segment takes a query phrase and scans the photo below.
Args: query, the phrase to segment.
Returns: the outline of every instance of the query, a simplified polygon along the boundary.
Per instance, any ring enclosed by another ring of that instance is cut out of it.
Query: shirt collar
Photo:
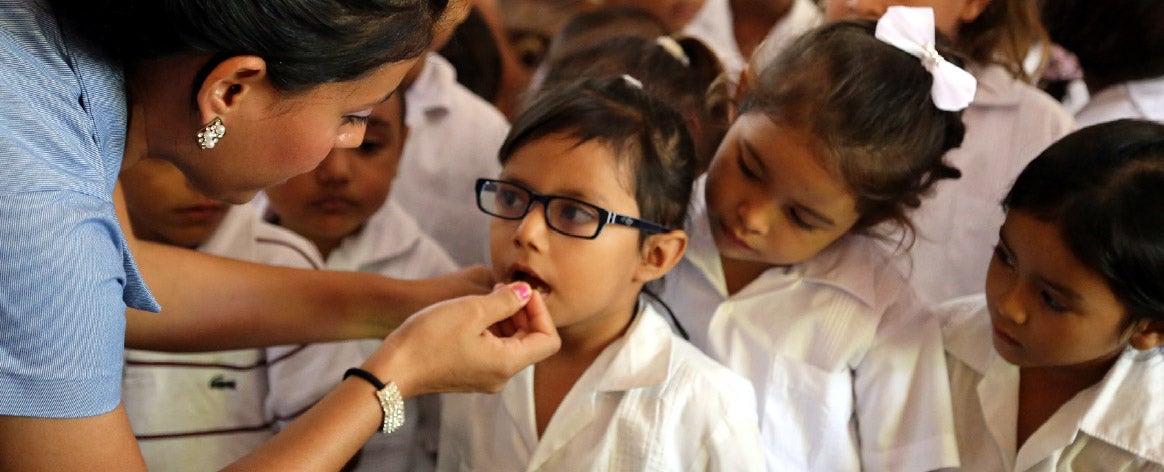
[[[1080,430],[1155,463],[1164,463],[1164,431],[1159,420],[1164,417],[1164,403],[1159,395],[1164,387],[1164,353],[1159,349],[1140,351],[1128,347],[1098,386],[1096,399],[1084,415],[1079,426]]]
[[[1125,84],[1129,97],[1139,112],[1144,116],[1153,121],[1164,122],[1164,76],[1153,79],[1129,82]]]
[[[447,60],[436,53],[430,51],[425,57],[425,66],[423,70],[405,92],[406,108],[406,122],[411,126],[423,120],[430,120],[441,119],[448,115],[451,107],[451,100],[450,89],[456,85],[456,70]]]
[[[672,359],[672,345],[674,338],[670,327],[647,300],[640,297],[638,311],[625,335],[606,348],[615,352],[604,366],[592,365],[589,369],[600,368],[602,373],[596,384],[596,392],[614,392],[661,385],[667,381]]]
[[[996,64],[969,64],[967,69],[978,81],[975,96],[970,106],[995,106],[999,107],[1018,106],[1022,97],[1023,87],[1029,86],[1012,76],[1006,69]]]

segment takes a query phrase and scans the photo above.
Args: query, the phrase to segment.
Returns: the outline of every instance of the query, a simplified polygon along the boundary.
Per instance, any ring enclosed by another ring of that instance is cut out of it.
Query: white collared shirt
[[[687,252],[678,266],[665,276],[661,297],[673,310],[696,346],[753,382],[759,404],[759,419],[769,471],[930,470],[957,464],[946,377],[937,322],[919,308],[908,285],[879,244],[859,236],[846,236],[807,262],[787,268],[771,268],[735,294],[728,296],[721,262],[709,228],[703,196],[706,179],[699,180],[695,188]]]
[[[942,319],[962,471],[1079,472],[1101,470],[1164,471],[1164,370],[1164,354],[1158,351],[1140,352],[1128,347],[1100,382],[1082,391],[1062,406],[1016,451],[1016,440],[1019,369],[1001,358],[993,348],[991,327],[984,297],[977,295],[953,300],[935,308],[935,312]]]
[[[244,349],[193,354],[179,354],[127,349],[125,353],[126,365],[123,378],[123,403],[149,470],[218,470],[252,451],[273,436],[272,418],[263,411],[268,392],[266,357],[263,349]],[[253,207],[240,205],[231,208],[215,232],[198,248],[200,252],[252,262],[298,268],[317,268],[320,263],[309,255],[312,244],[289,231],[261,221]]]
[[[359,233],[348,237],[328,255],[324,268],[330,270],[370,272],[400,279],[417,279],[443,275],[456,270],[457,266],[439,245],[421,231],[416,220],[389,199],[365,224]],[[341,381],[341,375],[346,369],[360,365],[382,344],[380,339],[311,344],[304,346],[279,346],[268,349],[271,392],[267,402],[267,409],[282,427],[321,399]],[[439,424],[439,397],[429,395],[405,400],[405,424],[390,435],[375,434],[363,447],[357,466],[351,470],[398,471],[402,472],[430,470],[434,465],[430,456],[435,451]],[[311,250],[315,258],[320,256],[314,245]]]
[[[438,471],[490,470],[503,471],[669,471],[692,470],[749,471],[763,469],[751,389],[746,380],[725,369],[676,336],[653,308],[640,300],[640,310],[623,337],[609,345],[577,381],[556,410],[541,439],[537,434],[533,395],[534,365],[518,373],[499,394],[445,394],[444,399]]]
[[[428,53],[423,71],[405,92],[406,122],[410,129],[390,197],[394,201],[416,218],[422,230],[436,240],[461,267],[477,264],[489,265],[488,226],[490,217],[477,209],[474,184],[477,178],[495,178],[501,173],[498,152],[509,130],[509,123],[499,111],[456,81],[456,71],[445,59],[434,53]]]
[[[1075,117],[1079,127],[1083,127],[1103,122],[1124,118],[1144,119],[1164,123],[1164,76],[1158,78],[1121,83],[1105,88],[1092,96]]]
[[[927,304],[939,303],[957,297],[981,292],[999,229],[1005,218],[1001,203],[1015,179],[1025,166],[1048,146],[1074,129],[1073,119],[1058,103],[1041,91],[1012,77],[999,65],[968,68],[978,80],[978,88],[973,102],[963,113],[966,131],[962,146],[947,153],[946,162],[962,171],[962,178],[941,180],[935,184],[934,190],[910,216],[918,234],[911,250],[912,268],[909,277],[920,298]]]
[[[744,56],[736,42],[729,0],[707,0],[703,6],[688,25],[683,29],[684,34],[700,39],[718,56],[729,79],[736,83],[750,58]],[[790,43],[805,32],[819,25],[823,20],[823,15],[819,8],[810,0],[794,0],[787,14],[774,25],[767,35],[762,46],[756,46],[755,53],[762,51],[763,57],[757,58],[766,62],[771,60]]]

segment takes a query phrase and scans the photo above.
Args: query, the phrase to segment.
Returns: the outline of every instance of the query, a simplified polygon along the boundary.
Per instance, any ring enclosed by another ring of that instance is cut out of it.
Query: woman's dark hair
[[[689,131],[696,146],[697,174],[706,170],[729,125],[728,104],[730,97],[726,80],[721,80],[722,68],[714,53],[698,39],[688,38],[673,40],[668,37],[649,37],[621,36],[611,38],[591,46],[577,49],[548,63],[543,87],[549,88],[584,77],[592,78],[629,75],[640,81],[647,92],[673,105],[690,123]]]
[[[939,110],[930,98],[933,78],[918,58],[873,37],[874,23],[861,21],[832,23],[810,31],[794,42],[770,64],[748,78],[739,113],[763,113],[778,124],[807,130],[817,139],[818,153],[824,166],[842,179],[855,196],[859,219],[852,230],[863,231],[888,220],[897,223],[912,237],[912,225],[907,215],[908,210],[919,206],[922,198],[939,179],[960,177],[960,172],[943,161],[945,152],[961,145],[965,128],[958,113]],[[939,50],[945,58],[953,59],[939,37]]]
[[[576,139],[579,144],[596,140],[613,150],[619,166],[624,166],[632,172],[633,190],[643,218],[670,228],[681,228],[684,224],[694,177],[694,150],[683,119],[673,108],[625,78],[611,77],[600,79],[585,79],[548,91],[516,119],[498,154],[503,165],[521,147],[544,137],[563,134]]]
[[[1124,82],[1164,76],[1164,2],[1157,0],[1116,0],[1099,2],[1086,0],[1052,0],[1043,2],[1042,12],[1051,40],[1076,55],[1084,71],[1085,78],[1094,93],[1109,85]]]
[[[448,0],[100,0],[77,1],[58,0],[50,2],[64,24],[104,49],[114,58],[129,66],[141,60],[177,55],[210,55],[213,64],[234,55],[257,55],[266,61],[270,78],[275,88],[291,94],[320,84],[353,80],[382,65],[417,56],[428,47],[434,20],[443,13]]]
[[[1052,145],[1031,162],[1018,177],[1002,204],[1007,211],[1021,211],[1043,221],[1055,223],[1073,255],[1085,265],[1102,276],[1129,313],[1127,325],[1143,320],[1164,320],[1164,210],[1164,135],[1164,124],[1138,120],[1120,120],[1087,127],[1068,135]]]

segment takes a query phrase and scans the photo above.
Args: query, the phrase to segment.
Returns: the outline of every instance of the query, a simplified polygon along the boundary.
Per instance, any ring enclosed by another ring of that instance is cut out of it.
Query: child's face
[[[985,291],[993,329],[993,343],[998,353],[1007,361],[1020,367],[1083,367],[1101,364],[1119,354],[1129,342],[1130,330],[1124,329],[1125,309],[1100,275],[1087,267],[1074,256],[1061,236],[1057,224],[1041,221],[1022,211],[1010,211],[1000,231],[1000,238],[988,270]]]
[[[858,18],[877,20],[883,15],[889,6],[931,7],[934,11],[935,27],[944,34],[952,38],[957,36],[960,24],[973,21],[991,0],[825,0],[825,16],[830,21]]]
[[[231,206],[225,202],[211,199],[194,189],[180,170],[168,161],[149,157],[139,160],[121,171],[120,180],[134,234],[141,239],[190,248],[194,248],[206,241],[219,226]]]
[[[642,284],[635,273],[640,261],[639,231],[625,226],[606,225],[594,240],[580,239],[555,232],[546,225],[544,205],[535,203],[522,220],[492,219],[490,227],[492,264],[497,281],[525,280],[541,292],[556,325],[565,337],[571,332],[587,333],[597,337],[609,330],[622,330]],[[591,141],[578,144],[575,138],[560,134],[552,134],[531,142],[516,150],[502,169],[499,179],[519,184],[539,194],[571,197],[613,212],[633,217],[640,217],[628,170],[616,164],[612,149],[600,142]]]
[[[332,150],[318,168],[267,190],[270,208],[279,218],[279,223],[314,242],[325,255],[346,237],[356,232],[383,204],[388,195],[402,153],[407,130],[403,122],[400,94],[395,94],[386,101],[376,106],[369,117],[363,142],[358,148],[337,148]]]
[[[813,136],[807,131],[777,124],[761,112],[751,112],[740,117],[730,128],[708,171],[706,198],[711,230],[721,257],[774,266],[798,264],[814,256],[851,229],[858,220],[854,198],[844,183],[821,165],[813,150]]]

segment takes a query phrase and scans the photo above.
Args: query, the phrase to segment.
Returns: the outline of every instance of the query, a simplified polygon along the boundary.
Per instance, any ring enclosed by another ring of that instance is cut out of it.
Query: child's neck
[[[785,17],[791,8],[792,1],[778,2],[772,4],[770,0],[759,2],[752,0],[731,0],[730,4],[732,16],[733,31],[738,48],[744,57],[750,57],[756,48],[767,36],[776,23]]]
[[[534,396],[537,431],[539,438],[543,435],[547,426],[561,403],[577,381],[603,351],[607,347],[625,334],[636,312],[637,296],[629,305],[623,304],[607,313],[593,316],[583,322],[563,328],[559,328],[559,335],[562,341],[560,350],[548,358],[536,364],[534,371]]]
[[[729,296],[737,293],[756,279],[767,270],[776,266],[769,264],[760,262],[735,259],[720,256],[721,264],[724,274],[727,291]]]
[[[1033,433],[1039,429],[1053,414],[1080,392],[1102,380],[1123,351],[1119,350],[1111,355],[1082,364],[1063,367],[1042,367],[1020,368],[1017,428],[1016,435],[1016,450],[1021,448]]]

